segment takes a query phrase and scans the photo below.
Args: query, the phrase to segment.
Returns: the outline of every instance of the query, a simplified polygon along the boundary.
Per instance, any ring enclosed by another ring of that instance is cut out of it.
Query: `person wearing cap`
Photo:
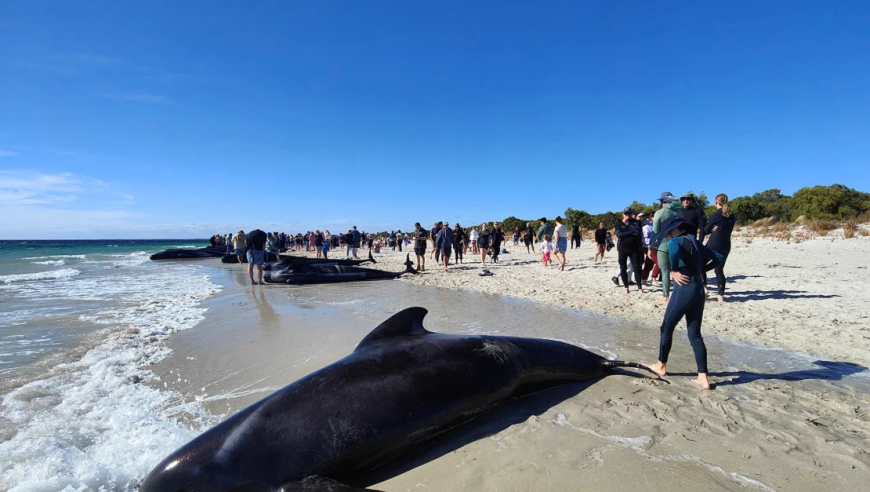
[[[678,200],[672,193],[665,191],[660,195],[659,200],[662,208],[656,211],[653,217],[652,232],[653,230],[652,240],[650,244],[650,250],[655,252],[652,256],[660,270],[662,283],[662,299],[657,303],[662,304],[667,304],[669,300],[671,284],[670,277],[670,264],[668,254],[668,244],[660,234],[661,228],[661,224],[674,217],[681,216],[681,206]]]
[[[233,237],[232,241],[235,255],[237,256],[240,264],[245,262],[245,250],[247,246],[247,238],[243,230],[241,230]]]
[[[443,223],[439,221],[440,229],[436,241],[436,247],[440,250],[445,272],[448,270],[449,262],[451,256],[453,243],[453,235],[452,231],[449,227],[449,222]]]
[[[625,292],[629,294],[629,282],[627,270],[627,262],[630,261],[632,266],[635,282],[638,287],[639,292],[643,294],[643,286],[641,280],[641,250],[640,252],[642,230],[640,222],[632,218],[635,212],[630,207],[626,207],[623,211],[623,219],[616,224],[615,232],[618,239],[617,247],[621,278],[625,287]]]
[[[428,236],[428,232],[423,228],[419,222],[415,223],[414,242],[414,249],[416,257],[417,267],[417,271],[425,271],[425,264],[426,244]]]
[[[697,205],[695,195],[691,192],[686,192],[680,199],[682,206],[681,214],[686,224],[686,233],[695,237],[703,244],[705,235],[704,230],[706,223],[706,217],[702,208]]]
[[[687,324],[687,334],[694,353],[698,373],[697,384],[704,389],[709,389],[706,347],[701,334],[701,327],[706,297],[706,289],[702,280],[703,273],[714,268],[724,260],[723,256],[717,252],[702,245],[694,236],[686,233],[690,226],[682,217],[672,217],[662,224],[660,233],[664,242],[668,240],[668,247],[670,263],[673,269],[670,275],[674,283],[673,299],[668,303],[660,330],[660,340],[658,361],[648,367],[663,377],[667,374],[666,367],[672,344],[673,333],[680,320],[685,317]]]

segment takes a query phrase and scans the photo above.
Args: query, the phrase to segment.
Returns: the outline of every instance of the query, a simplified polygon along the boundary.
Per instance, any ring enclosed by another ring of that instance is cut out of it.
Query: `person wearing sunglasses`
[[[698,205],[695,197],[692,192],[686,192],[680,199],[682,206],[682,217],[686,225],[684,225],[686,234],[696,237],[699,241],[703,243],[705,234],[704,229],[706,225],[706,217],[702,208]]]

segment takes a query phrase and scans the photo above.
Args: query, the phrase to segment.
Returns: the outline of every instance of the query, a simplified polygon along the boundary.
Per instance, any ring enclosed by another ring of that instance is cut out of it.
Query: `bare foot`
[[[657,301],[657,304],[662,305],[667,305],[669,301],[669,297],[663,297],[661,300]]]
[[[695,381],[695,383],[699,385],[702,389],[706,390],[710,390],[711,386],[708,380],[707,375],[703,373],[698,373],[698,377]]]
[[[258,282],[254,281],[252,281],[252,285],[258,285]]]
[[[650,369],[661,377],[665,377],[666,375],[666,364],[659,362],[654,363],[648,366]]]
[[[645,293],[643,289],[639,289],[639,293],[642,294],[644,294]]]
[[[724,296],[722,295],[717,295],[717,299],[719,303],[723,303],[724,301]]]
[[[627,288],[625,288],[625,293],[628,294],[630,293],[630,290]]]

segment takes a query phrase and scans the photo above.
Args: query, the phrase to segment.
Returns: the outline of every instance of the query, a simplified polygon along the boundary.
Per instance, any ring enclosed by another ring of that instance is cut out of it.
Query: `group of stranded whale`
[[[414,306],[392,316],[367,335],[350,355],[290,384],[241,411],[207,431],[164,459],[140,484],[140,492],[258,492],[371,491],[366,487],[384,480],[384,475],[396,475],[396,464],[420,455],[433,441],[465,428],[476,418],[519,397],[548,388],[604,377],[620,366],[652,370],[637,363],[609,360],[576,346],[552,340],[480,335],[470,336],[433,333],[422,327],[427,310]]]
[[[418,273],[407,255],[405,263],[406,269],[400,272],[388,272],[376,269],[358,266],[366,262],[377,263],[369,250],[368,259],[361,260],[353,259],[332,259],[303,257],[281,254],[277,260],[265,264],[263,280],[268,283],[278,283],[299,285],[352,282],[389,279],[393,279],[405,274],[414,274]],[[198,249],[172,249],[151,255],[152,260],[215,258],[220,257],[223,263],[239,263],[239,257],[234,254],[226,254],[226,247],[207,247]]]

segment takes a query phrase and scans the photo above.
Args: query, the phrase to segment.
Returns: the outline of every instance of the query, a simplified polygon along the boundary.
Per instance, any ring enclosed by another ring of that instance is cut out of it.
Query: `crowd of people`
[[[672,340],[672,334],[678,322],[685,317],[698,369],[698,385],[708,389],[706,350],[700,331],[706,297],[707,271],[714,270],[717,282],[717,299],[724,302],[725,284],[724,266],[730,253],[735,217],[724,193],[715,197],[716,211],[708,218],[692,193],[687,193],[678,198],[669,192],[663,192],[658,199],[660,206],[651,218],[628,207],[623,210],[622,219],[610,229],[602,221],[594,233],[595,262],[603,261],[606,253],[616,247],[619,270],[610,279],[628,293],[632,284],[643,295],[645,285],[661,285],[662,298],[657,302],[667,306],[662,325],[658,361],[651,368],[664,377]],[[437,222],[428,230],[418,222],[410,234],[398,230],[380,235],[360,232],[355,225],[344,233],[332,234],[329,230],[292,234],[257,231],[212,236],[212,246],[226,245],[227,253],[237,255],[240,263],[247,262],[251,284],[262,283],[264,262],[278,260],[278,254],[285,251],[312,252],[319,258],[327,258],[330,250],[344,251],[346,258],[358,258],[358,250],[365,247],[378,253],[383,246],[399,252],[413,244],[417,270],[425,273],[427,256],[447,272],[451,261],[457,264],[464,263],[466,256],[479,257],[481,264],[497,263],[509,240],[517,248],[525,247],[527,254],[539,254],[544,267],[565,270],[568,246],[579,249],[583,232],[575,223],[569,231],[562,217],[556,217],[553,225],[543,216],[536,227],[529,221],[524,228],[506,232],[499,222],[464,228],[459,223]],[[254,278],[254,268],[258,269],[258,279]],[[487,269],[480,274],[492,274]]]

